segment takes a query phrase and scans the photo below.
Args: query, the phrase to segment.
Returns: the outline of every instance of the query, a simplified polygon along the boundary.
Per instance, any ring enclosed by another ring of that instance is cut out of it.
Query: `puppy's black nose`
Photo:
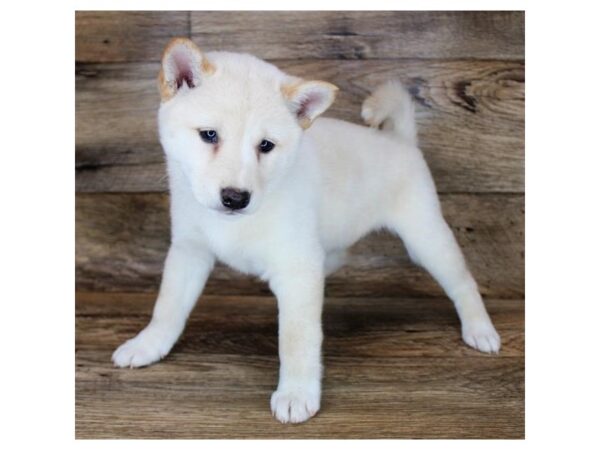
[[[221,190],[221,196],[222,204],[226,207],[232,210],[237,210],[245,208],[249,203],[251,194],[247,191],[244,191],[233,188],[228,187]]]

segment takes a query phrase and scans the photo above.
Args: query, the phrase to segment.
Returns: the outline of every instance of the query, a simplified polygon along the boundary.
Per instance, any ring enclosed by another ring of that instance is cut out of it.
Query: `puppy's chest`
[[[268,255],[269,243],[265,236],[261,236],[257,231],[250,227],[241,227],[219,224],[204,224],[203,231],[207,239],[207,244],[218,260],[234,269],[244,273],[251,274],[256,276],[263,277],[268,267]]]

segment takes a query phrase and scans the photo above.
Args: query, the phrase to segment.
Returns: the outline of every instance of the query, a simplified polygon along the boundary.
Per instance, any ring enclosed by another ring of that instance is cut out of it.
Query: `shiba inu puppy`
[[[399,82],[390,82],[380,87],[363,103],[362,117],[370,127],[319,117],[333,102],[338,88],[328,82],[304,80],[285,74],[273,65],[247,54],[220,52],[204,53],[189,39],[175,39],[165,48],[158,80],[162,100],[158,116],[160,139],[166,155],[171,198],[171,245],[166,260],[160,290],[150,323],[137,336],[121,345],[112,356],[116,367],[138,367],[152,364],[166,355],[178,339],[217,259],[236,269],[267,281],[278,301],[280,374],[279,383],[271,398],[271,411],[280,422],[302,422],[316,414],[320,407],[321,387],[321,318],[325,277],[343,264],[346,249],[373,229],[387,228],[402,239],[412,259],[430,272],[454,303],[462,325],[462,337],[467,344],[483,352],[499,352],[500,340],[454,237],[442,215],[434,183],[418,146],[413,101]]]

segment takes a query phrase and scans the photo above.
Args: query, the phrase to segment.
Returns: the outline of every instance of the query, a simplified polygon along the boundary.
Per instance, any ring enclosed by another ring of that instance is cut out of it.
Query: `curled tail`
[[[417,146],[417,135],[414,106],[410,93],[406,89],[400,81],[392,80],[381,85],[363,102],[361,115],[366,124],[372,127],[379,128],[393,133],[397,135],[404,141]]]

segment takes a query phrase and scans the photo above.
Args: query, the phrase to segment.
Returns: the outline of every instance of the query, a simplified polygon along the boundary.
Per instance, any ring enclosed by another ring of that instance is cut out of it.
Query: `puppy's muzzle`
[[[221,190],[221,199],[223,206],[232,210],[239,210],[245,208],[249,204],[251,195],[248,191],[245,191],[233,188],[228,187]]]

